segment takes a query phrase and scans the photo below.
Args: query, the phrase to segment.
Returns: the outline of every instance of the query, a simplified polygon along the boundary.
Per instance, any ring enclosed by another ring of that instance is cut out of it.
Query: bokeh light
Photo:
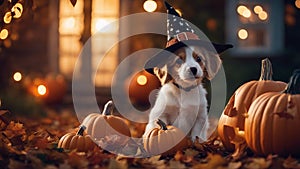
[[[6,29],[2,29],[0,33],[0,39],[4,40],[5,39],[8,37],[8,30]]]
[[[13,76],[13,79],[17,82],[21,81],[22,79],[22,74],[19,72],[15,72]]]
[[[138,75],[137,82],[138,84],[142,86],[145,85],[146,85],[147,81],[147,77],[144,75],[140,75],[139,77]]]
[[[46,86],[44,85],[39,85],[37,88],[38,94],[43,96],[44,95],[46,94],[47,90]]]
[[[153,0],[146,0],[143,5],[144,10],[148,12],[154,12],[157,8],[157,3]]]
[[[248,38],[248,31],[245,29],[240,29],[238,32],[238,37],[243,40]]]

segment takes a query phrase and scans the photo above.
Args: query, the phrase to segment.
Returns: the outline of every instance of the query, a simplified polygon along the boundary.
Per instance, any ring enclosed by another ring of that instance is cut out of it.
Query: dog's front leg
[[[191,131],[191,135],[193,142],[197,137],[199,138],[199,142],[203,142],[207,140],[207,131],[209,126],[209,122],[207,116],[200,116],[202,115],[198,116],[196,122],[195,120],[195,125],[193,127]]]
[[[149,116],[148,124],[146,126],[145,133],[146,133],[156,127],[158,127],[158,124],[156,124],[156,121],[159,119],[165,122],[167,122],[167,118],[165,113],[164,113],[166,106],[166,100],[162,94],[159,94],[154,106],[151,110]]]
[[[177,118],[174,123],[174,126],[178,127],[180,129],[187,135],[189,135],[190,132],[194,125],[195,121],[197,117],[197,112],[196,110],[197,106],[187,105],[189,106],[183,106],[180,108],[180,112]]]

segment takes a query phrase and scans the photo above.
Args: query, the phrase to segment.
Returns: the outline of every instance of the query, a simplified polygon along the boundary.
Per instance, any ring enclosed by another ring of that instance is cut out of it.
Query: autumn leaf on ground
[[[5,128],[8,124],[9,126],[10,120],[5,117],[6,114],[10,112],[6,110],[0,110],[0,130],[6,129]]]
[[[219,167],[224,166],[227,162],[221,155],[217,154],[208,154],[208,157],[206,158],[207,162],[205,163],[201,163],[194,166],[193,165],[193,169],[215,169]]]
[[[249,169],[265,169],[269,168],[272,164],[272,158],[250,158],[249,161],[250,162],[246,164],[245,163],[244,168]]]
[[[25,129],[22,123],[11,121],[9,125],[7,127],[5,131],[2,132],[10,139],[14,138],[15,137],[21,136],[23,142],[27,136],[26,133]]]
[[[126,160],[122,160],[110,159],[109,166],[108,164],[108,169],[126,169],[128,168],[128,164]]]
[[[68,163],[72,168],[76,168],[80,169],[87,168],[88,164],[89,166],[89,162],[86,158],[82,153],[78,153],[78,152],[73,151],[69,153],[68,162]]]
[[[290,156],[288,158],[284,160],[283,165],[284,168],[289,169],[300,169],[300,165],[299,161],[295,159]]]

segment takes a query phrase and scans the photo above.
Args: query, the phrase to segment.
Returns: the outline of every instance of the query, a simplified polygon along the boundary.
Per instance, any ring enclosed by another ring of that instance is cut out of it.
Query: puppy
[[[158,77],[162,85],[154,105],[149,114],[149,120],[145,132],[157,127],[156,121],[159,119],[163,121],[167,124],[172,125],[180,129],[190,137],[194,141],[197,135],[202,143],[207,140],[207,130],[209,125],[208,121],[206,91],[201,82],[203,78],[212,79],[215,75],[220,67],[221,61],[217,53],[210,52],[203,47],[195,46],[185,46],[178,49],[174,52],[175,56],[170,59],[160,68],[156,67],[153,70],[154,74]]]

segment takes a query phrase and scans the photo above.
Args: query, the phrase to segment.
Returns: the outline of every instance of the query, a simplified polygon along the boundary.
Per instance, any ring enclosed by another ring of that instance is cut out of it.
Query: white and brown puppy
[[[171,5],[165,2],[168,14],[167,19],[167,30],[168,40],[165,49],[152,57],[146,63],[144,67],[146,71],[155,75],[160,79],[162,86],[159,92],[155,103],[150,112],[147,126],[145,133],[157,126],[156,122],[159,118],[166,123],[171,124],[179,128],[194,140],[198,136],[204,142],[207,138],[207,129],[209,125],[208,121],[206,92],[201,83],[203,78],[210,80],[216,75],[221,65],[221,61],[218,55],[226,50],[233,47],[231,44],[218,44],[210,42],[200,38],[189,22],[183,19]]]
[[[202,85],[202,79],[205,78],[210,79],[215,76],[221,64],[221,60],[219,58],[217,53],[208,51],[204,48],[197,46],[185,46],[178,49],[174,52],[174,57],[169,58],[165,65],[160,68],[156,67],[153,69],[153,73],[160,79],[162,86],[159,92],[154,106],[151,110],[148,123],[146,127],[146,132],[156,127],[157,127],[156,120],[160,119],[166,123],[171,124],[179,128],[190,136],[194,140],[198,136],[202,142],[207,139],[207,130],[209,125],[208,121],[206,91]],[[214,60],[210,63],[210,58]]]

